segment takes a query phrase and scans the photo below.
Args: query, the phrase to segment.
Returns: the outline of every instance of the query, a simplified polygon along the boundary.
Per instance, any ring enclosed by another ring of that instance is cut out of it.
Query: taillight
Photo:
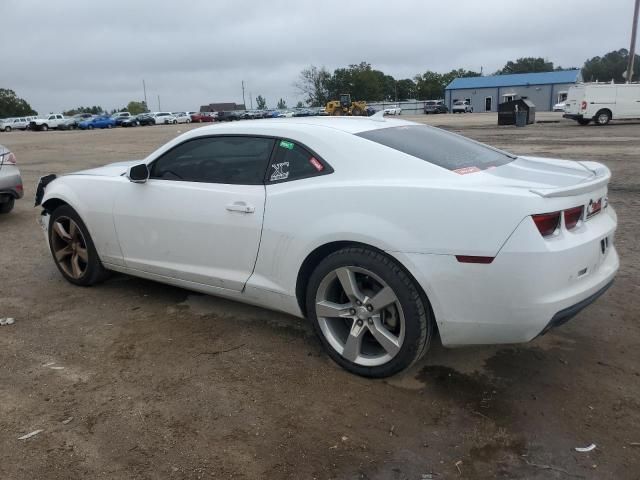
[[[533,220],[537,227],[543,237],[546,237],[551,235],[555,232],[558,227],[560,223],[561,212],[557,212],[547,213],[542,214],[532,215]]]
[[[581,104],[581,108],[582,110],[586,110],[587,108],[587,103],[586,101],[582,101]]]
[[[571,208],[564,211],[564,217],[565,225],[568,230],[575,228],[579,221],[582,219],[584,209],[583,205],[578,207]]]

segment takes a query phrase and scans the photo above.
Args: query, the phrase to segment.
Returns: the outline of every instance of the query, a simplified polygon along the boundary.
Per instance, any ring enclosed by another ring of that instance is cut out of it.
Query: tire
[[[177,120],[173,120],[172,124],[173,123],[175,125],[178,123]]]
[[[103,267],[87,228],[82,220],[72,207],[63,205],[54,210],[50,216],[48,232],[49,246],[55,264],[62,275],[70,283],[81,286],[89,286],[103,281],[108,275],[108,271]],[[63,240],[63,236],[55,225],[60,224],[63,232],[70,240]],[[61,251],[66,249],[71,252],[61,257]],[[73,267],[74,259],[77,263],[78,271]],[[70,222],[75,223],[75,228],[71,227]],[[84,251],[85,261],[82,257],[81,251]]]
[[[2,203],[0,203],[0,214],[6,214],[12,211],[14,207],[15,202],[15,198],[10,198],[8,202]]]
[[[88,125],[87,128],[89,130],[93,130],[94,128],[94,126],[92,125]]]
[[[43,131],[47,131],[49,128],[47,124],[43,124],[41,127],[42,132]]]
[[[610,121],[612,117],[611,116],[611,112],[608,110],[602,110],[598,112],[597,112],[594,118],[594,121],[596,125],[601,126],[607,125]]]
[[[588,125],[591,121],[591,119],[578,119],[577,122],[579,125],[584,126]]]
[[[413,280],[395,260],[377,251],[359,247],[348,247],[335,252],[327,257],[316,267],[309,280],[306,295],[306,311],[321,342],[331,358],[344,369],[357,375],[374,378],[388,377],[407,368],[422,357],[428,349],[434,328],[431,309]],[[344,279],[355,280],[357,287],[355,296],[348,294],[343,285],[350,283]],[[377,298],[382,306],[382,288],[386,293],[387,301],[384,308],[373,307]],[[328,316],[319,317],[320,312]],[[330,315],[339,312],[341,316]]]
[[[113,126],[110,124],[108,124],[107,127],[109,129],[111,129]]]
[[[7,126],[8,127],[5,127],[4,131],[8,133],[9,131],[10,133],[12,129],[10,128],[12,127]]]

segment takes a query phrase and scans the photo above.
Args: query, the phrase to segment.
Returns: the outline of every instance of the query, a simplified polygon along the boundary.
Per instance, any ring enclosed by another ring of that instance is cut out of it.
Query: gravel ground
[[[616,244],[621,257],[621,269],[613,289],[571,322],[526,345],[451,349],[435,345],[425,359],[405,374],[377,382],[349,375],[327,359],[307,322],[280,314],[119,274],[100,286],[85,289],[66,284],[55,268],[36,222],[39,211],[31,207],[35,184],[40,175],[72,171],[122,159],[141,158],[189,126],[165,126],[85,132],[15,132],[0,135],[0,142],[15,151],[24,177],[26,197],[13,212],[0,218],[0,317],[16,317],[15,325],[0,327],[0,479],[279,479],[574,478],[640,479],[640,332],[638,328],[640,208],[640,123],[580,127],[553,114],[539,114],[539,118],[556,122],[523,128],[497,127],[495,114],[413,117],[517,153],[601,161],[611,167],[610,201],[620,215]],[[593,443],[598,447],[587,454],[573,450]],[[41,428],[40,434],[23,441],[17,437]]]

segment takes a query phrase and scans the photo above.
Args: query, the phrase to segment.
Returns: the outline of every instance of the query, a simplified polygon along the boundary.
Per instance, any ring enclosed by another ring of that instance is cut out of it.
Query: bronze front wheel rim
[[[68,217],[61,216],[56,219],[52,227],[52,249],[55,260],[65,274],[74,279],[80,279],[85,273],[88,267],[88,252],[86,242],[81,230],[75,221]]]

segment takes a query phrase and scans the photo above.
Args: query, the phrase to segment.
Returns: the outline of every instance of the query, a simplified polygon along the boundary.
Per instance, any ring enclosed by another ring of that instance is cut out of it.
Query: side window
[[[274,140],[269,138],[238,136],[221,136],[219,137],[208,137],[191,140],[181,144],[168,151],[154,162],[151,168],[151,178],[167,180],[213,183],[254,185],[263,183],[265,171],[273,148]]]
[[[333,169],[321,159],[303,147],[293,142],[284,139],[278,141],[275,154],[267,175],[267,182],[274,183],[301,179],[325,174],[333,172]]]

